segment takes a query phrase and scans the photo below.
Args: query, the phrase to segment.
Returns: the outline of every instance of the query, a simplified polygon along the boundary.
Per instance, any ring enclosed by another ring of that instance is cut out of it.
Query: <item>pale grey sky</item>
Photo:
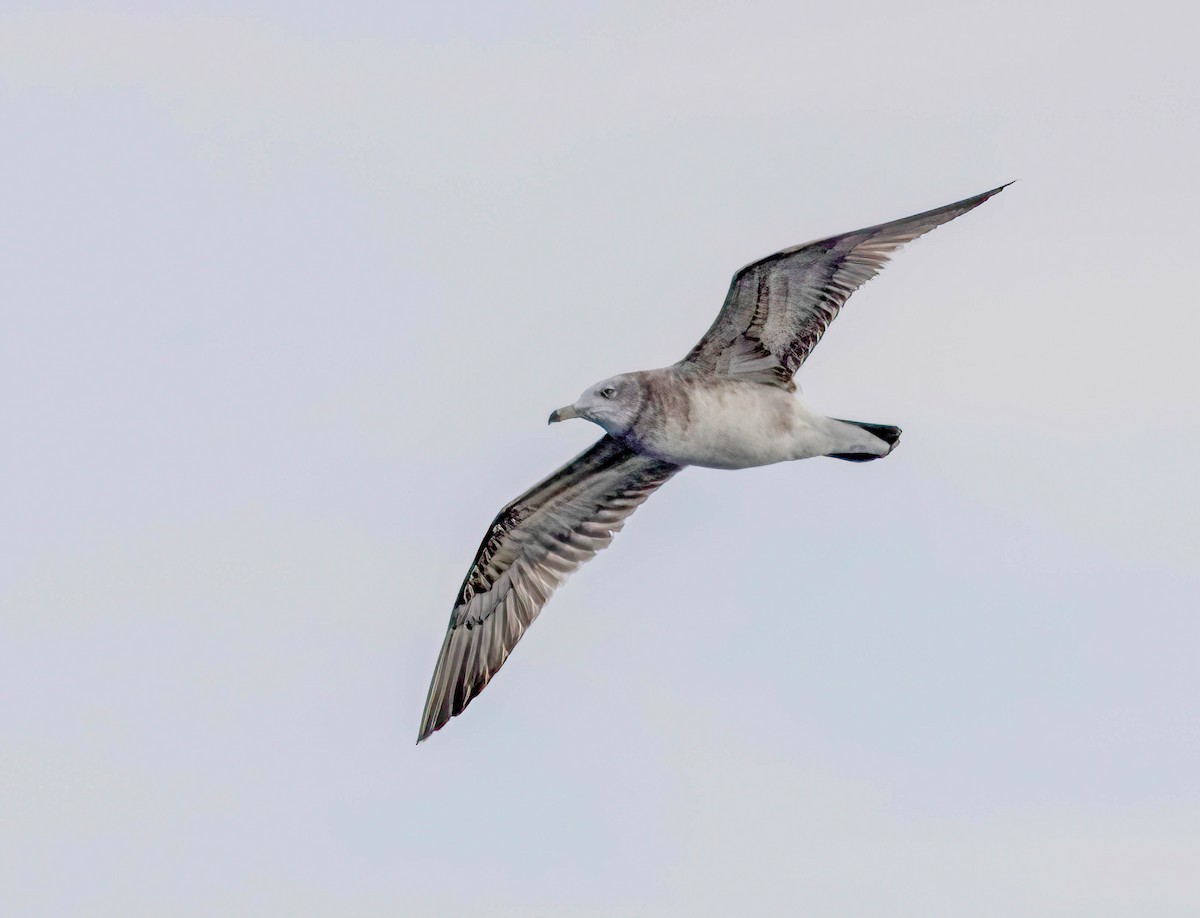
[[[1197,420],[1197,19],[1183,4],[753,4],[367,4],[216,3],[191,16],[149,4],[9,4],[0,18],[0,200],[3,549],[0,556],[0,907],[18,915],[827,916],[1200,915],[1200,726]],[[811,401],[832,415],[902,425],[901,449],[869,466],[817,460],[731,474],[690,469],[656,494],[606,552],[565,585],[482,698],[425,745],[411,744],[454,592],[488,521],[503,503],[595,438],[590,424],[545,425],[546,414],[601,376],[678,360],[712,321],[734,268],[786,245],[945,204],[1013,178],[1015,187],[911,247],[852,299],[798,379]]]

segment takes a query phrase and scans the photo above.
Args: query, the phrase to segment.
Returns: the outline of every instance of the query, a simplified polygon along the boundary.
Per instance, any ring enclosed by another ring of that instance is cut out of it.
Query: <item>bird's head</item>
[[[614,436],[620,436],[630,429],[640,410],[643,396],[643,388],[636,374],[622,374],[604,380],[590,387],[572,404],[556,410],[549,416],[549,424],[573,418],[581,418],[594,422]]]

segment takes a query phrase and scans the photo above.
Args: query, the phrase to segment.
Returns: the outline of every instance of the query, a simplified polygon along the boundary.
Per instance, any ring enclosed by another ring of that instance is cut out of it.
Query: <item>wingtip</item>
[[[427,714],[423,717],[415,744],[419,745],[426,740],[444,724],[435,723]]]
[[[1016,179],[963,200],[940,210],[949,210],[961,208],[960,213],[973,209],[980,205],[1010,186],[1015,183]]]
[[[423,713],[416,742],[418,746],[443,728],[461,710],[451,713],[434,708],[429,708]]]

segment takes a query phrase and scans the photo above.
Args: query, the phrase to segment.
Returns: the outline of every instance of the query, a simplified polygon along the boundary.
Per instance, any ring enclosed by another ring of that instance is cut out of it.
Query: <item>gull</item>
[[[821,456],[858,463],[890,455],[902,432],[894,426],[829,418],[811,408],[798,394],[793,377],[851,294],[880,271],[899,247],[980,205],[1005,186],[916,215],[784,249],[736,271],[717,319],[687,356],[673,366],[616,375],[590,386],[574,403],[552,412],[549,423],[582,417],[606,431],[595,444],[504,507],[491,524],[457,594],[421,717],[418,744],[463,711],[491,680],[556,588],[576,569],[609,544],[635,509],[677,472],[690,465],[722,469],[740,469]]]

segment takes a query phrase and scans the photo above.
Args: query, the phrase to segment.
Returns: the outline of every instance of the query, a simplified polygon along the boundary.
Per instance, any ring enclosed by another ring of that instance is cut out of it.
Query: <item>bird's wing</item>
[[[607,546],[630,514],[681,467],[638,454],[608,435],[504,508],[494,520],[460,588],[434,672],[421,721],[418,743],[461,712],[494,675],[559,584],[583,563]]]
[[[723,306],[714,323],[680,365],[692,365],[705,372],[739,376],[791,388],[791,379],[851,294],[882,269],[891,255],[906,243],[972,209],[1003,189],[1006,185],[958,202],[913,216],[789,248],[744,267],[735,274]]]

